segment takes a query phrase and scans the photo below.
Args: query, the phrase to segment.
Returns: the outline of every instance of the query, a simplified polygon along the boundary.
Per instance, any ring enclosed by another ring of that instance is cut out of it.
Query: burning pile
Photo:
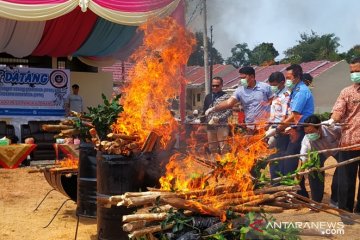
[[[186,64],[195,43],[193,35],[184,28],[178,25],[174,19],[169,18],[159,20],[150,22],[143,25],[139,28],[144,32],[144,39],[143,44],[132,56],[132,60],[136,63],[129,75],[131,81],[124,91],[125,95],[122,100],[124,110],[113,126],[113,133],[136,138],[136,141],[139,146],[143,145],[147,137],[153,132],[161,137],[161,145],[165,148],[172,138],[173,132],[177,128],[177,124],[170,111],[171,100],[178,96],[181,83],[185,85],[185,80],[182,75],[182,67]]]

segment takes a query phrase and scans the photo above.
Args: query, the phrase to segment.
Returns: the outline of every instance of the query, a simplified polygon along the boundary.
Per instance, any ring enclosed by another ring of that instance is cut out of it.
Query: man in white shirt
[[[302,141],[300,154],[306,154],[311,151],[317,151],[339,147],[338,146],[341,134],[341,128],[336,126],[328,126],[324,125],[312,126],[304,126],[305,135]],[[324,189],[324,172],[318,173],[308,175],[309,182],[311,191],[311,197],[313,201],[321,202],[323,197]],[[337,169],[335,171],[332,182],[331,188],[332,192],[331,195],[331,201],[334,205],[338,202],[337,195],[338,184],[337,179]],[[331,156],[338,153],[336,152],[331,152],[327,153],[319,153],[320,163],[320,167],[323,167],[326,159]],[[304,120],[304,123],[315,124],[320,124],[321,122],[319,118],[315,115],[312,115]],[[308,196],[305,186],[304,178],[300,181],[301,190],[300,195]],[[308,156],[303,156],[299,158],[303,163],[308,160]]]
[[[71,86],[73,87],[72,88],[73,94],[70,94],[66,100],[65,101],[64,108],[65,106],[65,112],[66,116],[70,116],[70,111],[74,111],[80,113],[84,112],[83,111],[83,101],[81,96],[79,94],[78,96],[79,90],[79,85],[75,84]]]

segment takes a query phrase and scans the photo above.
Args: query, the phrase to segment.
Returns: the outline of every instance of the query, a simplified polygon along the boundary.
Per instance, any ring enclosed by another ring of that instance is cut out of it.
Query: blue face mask
[[[309,140],[310,141],[315,141],[319,139],[320,137],[319,133],[308,133],[310,134],[306,134],[306,136]]]
[[[247,79],[243,78],[244,79],[240,79],[240,85],[246,88],[247,86],[248,88],[248,83]]]
[[[351,81],[355,83],[360,83],[360,72],[354,72],[350,74]]]
[[[286,79],[285,86],[290,89],[292,89],[294,86],[294,84],[292,80],[290,79]]]

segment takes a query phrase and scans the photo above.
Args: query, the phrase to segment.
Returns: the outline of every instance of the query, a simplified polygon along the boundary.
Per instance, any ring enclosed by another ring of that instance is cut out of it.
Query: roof
[[[215,65],[213,69],[213,76],[219,76],[223,78],[224,82],[224,89],[229,88],[236,88],[240,79],[239,75],[238,70],[231,65]],[[325,60],[315,61],[301,63],[304,73],[310,73],[314,78],[332,67],[339,62],[332,62]],[[204,67],[196,66],[190,66],[186,68],[186,77],[188,81],[189,87],[195,87],[199,86],[204,85]],[[276,71],[285,72],[286,68],[291,64],[278,64],[280,65],[260,66],[254,66],[256,78],[256,80],[263,82],[267,80],[271,73]]]

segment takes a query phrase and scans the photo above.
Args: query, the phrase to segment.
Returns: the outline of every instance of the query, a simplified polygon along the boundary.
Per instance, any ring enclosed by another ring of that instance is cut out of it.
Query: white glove
[[[216,107],[210,107],[212,108],[208,108],[205,112],[205,116],[207,116],[212,112],[214,112],[215,108]]]
[[[217,117],[212,117],[210,121],[209,120],[209,125],[212,125],[220,123],[219,122],[219,118]]]
[[[276,140],[274,136],[273,136],[269,138],[268,143],[268,147],[269,149],[277,147],[276,146]]]
[[[271,128],[267,130],[265,134],[265,137],[268,138],[269,138],[276,135],[276,128]]]
[[[335,122],[331,117],[330,119],[325,121],[321,122],[322,124],[327,125],[331,127],[334,127],[335,126]]]

